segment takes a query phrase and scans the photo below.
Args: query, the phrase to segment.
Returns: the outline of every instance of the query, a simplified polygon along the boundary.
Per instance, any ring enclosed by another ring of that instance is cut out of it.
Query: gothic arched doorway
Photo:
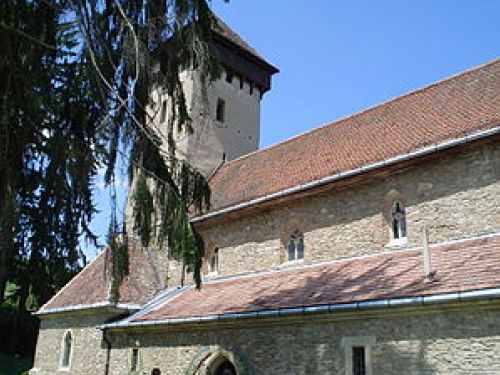
[[[230,361],[226,360],[225,361],[218,365],[213,372],[214,375],[238,375],[234,366]]]

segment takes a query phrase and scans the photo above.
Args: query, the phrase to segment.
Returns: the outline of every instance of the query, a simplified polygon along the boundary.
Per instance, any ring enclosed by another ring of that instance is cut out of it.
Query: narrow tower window
[[[391,214],[393,239],[398,240],[404,239],[407,237],[406,222],[406,215],[404,206],[400,201],[396,201],[392,208]]]
[[[61,367],[66,369],[70,367],[70,362],[72,350],[72,335],[70,331],[67,331],[63,339],[62,355],[61,360]]]
[[[216,113],[216,120],[220,122],[224,123],[225,119],[225,102],[223,99],[219,98],[217,102]]]
[[[226,71],[226,82],[231,83],[232,83],[233,78],[233,74],[229,71]]]
[[[166,119],[167,111],[167,101],[163,99],[160,112],[160,123],[164,123]]]
[[[304,257],[304,240],[302,232],[296,229],[292,232],[288,241],[287,245],[288,261],[303,259]]]

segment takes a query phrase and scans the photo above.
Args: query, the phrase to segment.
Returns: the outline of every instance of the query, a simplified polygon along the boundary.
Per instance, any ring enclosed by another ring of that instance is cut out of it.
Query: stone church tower
[[[214,54],[222,67],[222,74],[217,80],[206,87],[202,86],[196,70],[182,72],[182,80],[188,108],[193,124],[194,133],[190,134],[174,131],[178,156],[187,159],[191,165],[201,171],[208,179],[223,162],[232,160],[258,149],[260,134],[260,104],[264,94],[271,89],[271,76],[279,70],[267,62],[250,46],[221,20],[217,18],[217,25],[214,29],[213,44]],[[155,121],[161,130],[166,130],[169,116],[170,98],[158,92],[152,96],[157,108]]]
[[[201,172],[207,179],[211,178],[224,163],[235,159],[258,149],[260,137],[260,105],[264,95],[271,87],[271,76],[279,71],[264,59],[225,23],[215,15],[217,23],[213,31],[213,51],[222,68],[220,78],[207,85],[203,85],[196,70],[186,70],[180,74],[188,111],[192,121],[193,132],[179,131],[175,125],[173,130],[176,147],[176,156],[187,161],[194,168]],[[153,105],[149,108],[152,119],[151,125],[167,139],[168,126],[172,98],[159,89],[151,93]],[[169,286],[181,283],[182,275],[182,265],[165,254],[160,254],[157,260],[163,270]],[[133,209],[133,202],[130,198],[134,193],[135,182],[132,182],[126,207],[126,221],[129,228],[134,228]],[[165,151],[168,145],[164,144]]]

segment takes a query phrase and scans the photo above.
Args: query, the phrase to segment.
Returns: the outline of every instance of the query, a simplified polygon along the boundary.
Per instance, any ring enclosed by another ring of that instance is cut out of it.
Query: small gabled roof
[[[119,288],[119,300],[115,302],[111,301],[112,267],[112,262],[110,250],[106,249],[93,260],[38,311],[36,315],[42,315],[54,312],[58,312],[114,306],[122,306],[137,309],[154,296],[161,288],[162,282],[157,260],[157,254],[142,248],[135,240],[129,240],[128,244],[130,273],[122,281]]]
[[[214,55],[224,68],[237,75],[242,79],[249,82],[260,90],[262,95],[271,88],[271,79],[272,75],[278,72],[278,69],[267,61],[252,47],[223,21],[217,15],[213,14],[215,21],[213,27],[213,49]]]
[[[213,14],[216,23],[214,29],[215,32],[232,43],[236,46],[258,59],[259,59],[265,62],[264,58],[248,43],[232,29],[217,15]]]
[[[489,63],[389,101],[385,103],[305,133],[281,143],[249,154],[227,163],[220,168],[211,180],[212,198],[212,212],[321,180],[325,178],[382,162],[444,142],[500,127],[500,58]]]
[[[286,270],[236,277],[203,283],[201,290],[190,288],[166,299],[163,304],[158,304],[143,313],[139,312],[124,325],[131,325],[152,322],[158,323],[193,318],[202,323],[204,317],[219,317],[234,314],[262,313],[272,311],[323,306],[338,306],[392,299],[396,303],[401,300],[428,296],[448,296],[452,293],[464,293],[474,291],[488,291],[495,290],[500,297],[500,232],[479,238],[468,239],[431,246],[431,257],[435,274],[434,281],[426,281],[423,270],[421,249],[415,249],[390,252]]]

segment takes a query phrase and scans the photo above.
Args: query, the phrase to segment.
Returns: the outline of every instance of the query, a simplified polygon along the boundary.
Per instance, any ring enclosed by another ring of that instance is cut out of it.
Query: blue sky
[[[261,114],[261,147],[266,147],[318,126],[384,102],[392,98],[484,63],[500,56],[500,1],[474,0],[363,1],[309,0],[231,0],[228,4],[220,0],[212,0],[212,7],[217,14],[264,57],[281,71],[274,76],[271,91],[264,96]],[[97,188],[96,197],[101,213],[94,222],[94,227],[99,234],[105,235],[109,213],[108,192]],[[96,253],[96,249],[88,249],[87,254],[90,260]]]

